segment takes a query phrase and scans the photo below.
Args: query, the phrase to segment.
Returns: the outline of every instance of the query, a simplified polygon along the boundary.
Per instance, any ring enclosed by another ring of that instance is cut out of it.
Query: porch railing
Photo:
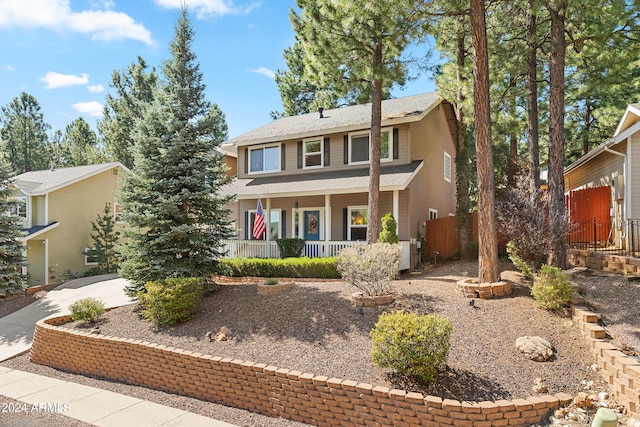
[[[221,242],[227,258],[280,258],[279,250],[275,241],[250,240],[228,239]],[[327,257],[336,256],[341,249],[366,243],[359,241],[307,241],[302,255],[309,257]],[[410,260],[411,248],[410,242],[406,241],[400,241],[401,250],[400,269],[405,270],[410,268],[411,264]]]
[[[591,250],[608,253],[614,255],[626,256],[640,258],[640,221],[636,220],[629,220],[616,224],[601,223],[594,218],[579,223],[575,223],[571,231],[567,236],[567,243],[568,247],[576,249]]]

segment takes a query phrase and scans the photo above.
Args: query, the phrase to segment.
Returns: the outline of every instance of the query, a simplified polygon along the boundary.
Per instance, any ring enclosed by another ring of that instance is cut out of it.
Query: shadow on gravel
[[[463,401],[479,401],[507,399],[513,398],[509,392],[503,388],[497,383],[487,379],[478,376],[468,371],[451,369],[449,367],[446,371],[440,374],[435,382],[427,382],[412,378],[408,378],[396,373],[390,373],[387,377],[394,387],[402,390],[411,391],[438,397],[445,399],[451,399]]]

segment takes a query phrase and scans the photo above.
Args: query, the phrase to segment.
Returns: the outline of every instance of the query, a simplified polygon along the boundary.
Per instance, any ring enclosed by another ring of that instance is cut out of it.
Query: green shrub
[[[399,238],[397,234],[397,224],[392,214],[388,213],[382,217],[382,225],[379,238],[379,243],[388,243],[395,244],[399,243]]]
[[[542,264],[539,274],[536,275],[531,291],[532,296],[540,307],[549,310],[557,310],[569,306],[573,292],[570,280],[567,274],[559,268]]]
[[[451,322],[446,318],[436,314],[424,315],[401,310],[382,314],[370,334],[372,339],[372,358],[375,365],[381,367],[389,367],[404,375],[416,377],[426,381],[434,381],[438,375],[446,366],[446,360],[450,345],[450,338],[453,328]]]
[[[279,283],[278,279],[272,278],[267,278],[269,279],[265,280],[264,284],[270,286],[277,285]]]
[[[300,257],[302,254],[305,247],[306,242],[304,239],[294,238],[283,238],[279,239],[276,239],[280,254],[280,258]]]
[[[516,268],[523,274],[524,278],[529,279],[533,279],[533,274],[532,263],[526,261],[519,256],[517,246],[513,241],[509,241],[506,246],[507,253],[509,258]]]
[[[348,247],[341,250],[337,258],[337,267],[343,279],[369,296],[384,295],[391,293],[391,284],[399,272],[400,258],[400,248],[398,244],[380,243]]]
[[[146,283],[146,291],[139,291],[137,295],[138,301],[143,308],[141,314],[146,320],[154,322],[158,326],[164,326],[184,322],[190,319],[193,311],[201,300],[204,290],[204,283],[202,279],[196,278],[168,278],[163,281],[155,281]]]
[[[336,258],[332,257],[322,258],[301,257],[299,258],[273,259],[263,258],[233,258],[220,260],[221,274],[234,277],[280,277],[303,278],[341,278],[336,266]]]
[[[73,321],[84,321],[90,323],[95,323],[105,312],[104,303],[97,299],[89,297],[77,301],[71,304],[69,308],[71,315]]]

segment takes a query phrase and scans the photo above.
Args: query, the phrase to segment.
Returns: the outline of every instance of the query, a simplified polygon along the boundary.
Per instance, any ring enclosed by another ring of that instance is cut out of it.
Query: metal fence
[[[567,246],[574,249],[591,250],[609,253],[615,255],[635,257],[640,257],[640,221],[636,220],[631,220],[618,224],[613,224],[606,222],[600,222],[595,217],[590,219],[574,223],[570,231],[567,236]]]

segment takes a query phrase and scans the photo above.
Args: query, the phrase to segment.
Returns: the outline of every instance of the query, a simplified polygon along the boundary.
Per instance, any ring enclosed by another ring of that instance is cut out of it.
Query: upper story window
[[[14,197],[15,204],[11,206],[9,214],[12,215],[17,216],[21,218],[27,218],[27,197]]]
[[[280,148],[280,144],[275,145],[265,146],[257,148],[250,148],[248,153],[249,157],[249,173],[254,173],[277,172],[281,170],[280,159],[281,161]]]
[[[303,169],[314,168],[318,168],[324,166],[324,151],[323,147],[324,141],[322,137],[311,139],[303,140],[303,147],[304,151],[303,156],[304,160]]]
[[[123,214],[121,205],[115,202],[113,206],[114,210],[114,221],[119,224],[124,222]]]
[[[369,162],[369,154],[370,132],[357,132],[349,134],[349,164],[363,164]],[[393,161],[393,132],[392,128],[385,128],[381,130],[381,153],[380,158],[381,162],[389,161]]]
[[[444,180],[448,182],[451,182],[452,160],[451,155],[450,155],[446,152],[444,152]]]

